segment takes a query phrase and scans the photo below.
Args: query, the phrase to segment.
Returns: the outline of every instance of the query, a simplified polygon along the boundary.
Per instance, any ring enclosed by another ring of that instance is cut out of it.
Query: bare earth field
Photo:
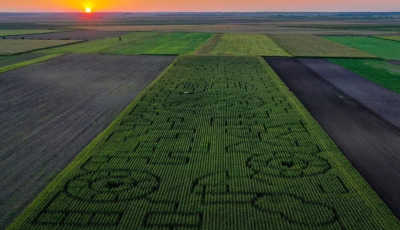
[[[102,131],[106,128],[116,115],[120,113],[136,95],[158,76],[176,57],[170,56],[151,56],[67,55],[43,63],[0,74],[0,135],[2,139],[0,147],[0,186],[0,229],[5,228],[22,210],[25,206],[31,202],[53,177],[69,164],[82,149]]]
[[[382,118],[400,129],[400,95],[397,93],[371,81],[347,69],[323,59],[301,59],[300,62],[301,62],[315,72],[325,80],[329,82],[351,97],[363,104],[363,105]]]
[[[295,59],[271,58],[265,58],[268,62],[286,84],[296,95],[312,115],[321,125],[357,170],[368,182],[398,218],[400,215],[400,184],[397,182],[400,181],[400,157],[397,150],[400,149],[400,133],[390,125],[383,121],[374,114],[370,113],[364,106],[347,95],[337,88],[329,84],[318,75],[314,73],[299,61]]]
[[[49,40],[91,40],[104,38],[120,36],[126,34],[127,32],[128,31],[123,32],[117,31],[98,31],[82,30],[78,30],[76,31],[70,31],[54,33],[35,34],[19,36],[6,36],[7,39],[20,39],[23,37],[26,39]]]

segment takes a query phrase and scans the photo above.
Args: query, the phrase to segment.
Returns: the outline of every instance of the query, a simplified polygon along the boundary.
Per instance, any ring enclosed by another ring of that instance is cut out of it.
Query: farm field
[[[400,179],[400,171],[399,173],[400,159],[398,153],[400,146],[400,137],[398,129],[379,118],[367,110],[363,103],[358,102],[340,89],[327,80],[328,79],[337,85],[337,81],[333,81],[330,79],[350,77],[351,84],[355,82],[354,78],[349,74],[343,75],[338,71],[333,71],[332,63],[327,69],[318,64],[323,60],[311,59],[279,59],[267,58],[268,62],[290,89],[301,101],[307,109],[335,142],[354,166],[398,217],[400,214],[400,186],[398,182]],[[389,227],[378,227],[384,229],[398,229]],[[371,97],[376,93],[376,89],[371,92]],[[371,90],[371,86],[367,86],[366,91]],[[364,84],[357,90],[361,91]],[[367,227],[367,229],[373,229],[373,227]],[[378,93],[377,97],[383,96]],[[340,71],[341,67],[336,66]]]
[[[364,61],[357,58],[356,62],[366,63],[371,62],[378,66],[382,65],[397,69],[397,76],[391,74],[382,70],[373,70],[363,67],[360,69],[366,69],[364,73],[368,73],[371,78],[367,78],[359,75],[343,67],[323,59],[300,59],[301,62],[313,71],[319,74],[319,76],[362,104],[368,109],[386,121],[397,127],[400,131],[400,94],[379,85],[380,80],[389,85],[396,85],[396,82],[390,82],[389,78],[399,79],[397,83],[400,86],[400,67],[390,65],[384,61],[376,60],[372,60]],[[336,59],[337,62],[349,63],[353,63],[354,59]],[[374,83],[374,80],[379,84]]]
[[[349,59],[329,59],[330,61],[346,68],[376,83],[396,92],[400,95],[400,66],[389,63],[385,61],[379,60],[371,60]]]
[[[98,31],[82,30],[79,30],[75,31],[64,31],[55,33],[37,34],[24,35],[23,37],[26,39],[41,40],[89,40],[100,39],[104,38],[111,37],[121,36],[128,33],[129,32],[111,31]],[[21,35],[17,35],[15,36],[8,36],[5,38],[10,39],[21,39],[22,37]]]
[[[212,51],[208,54],[213,55],[232,55],[247,56],[251,55],[262,56],[291,56],[275,42],[269,37],[265,35],[251,34],[224,34],[219,40]]]
[[[129,103],[136,96],[166,68],[176,58],[171,56],[160,57],[152,56],[88,55],[66,55],[45,62],[0,74],[0,134],[2,138],[0,148],[0,189],[0,229],[5,229],[18,214],[44,189],[48,182],[72,161],[81,150],[110,124],[113,120]]]
[[[0,56],[0,68],[6,66],[12,65],[13,64],[17,64],[20,62],[22,62],[38,58],[43,56],[46,54],[32,53],[28,53],[24,54],[11,56]]]
[[[400,43],[395,41],[388,40],[377,38],[372,37],[352,36],[323,36],[323,38],[351,47],[355,48],[385,59],[392,60],[400,60]]]
[[[12,40],[9,39],[5,40],[0,40],[0,55],[10,55],[20,53],[27,52],[40,49],[47,48],[55,46],[59,46],[78,42],[80,41],[72,40]]]
[[[11,63],[16,62],[13,64],[1,66],[2,65],[2,61],[0,58],[0,73],[3,73],[9,71],[27,66],[34,64],[41,63],[39,62],[44,62],[53,58],[60,56],[59,54],[50,54],[48,55],[40,55],[39,57],[35,58],[33,57],[34,55],[28,60],[24,61],[21,61],[26,58],[24,58],[16,56],[18,58],[14,58],[14,57],[15,56],[10,56],[12,60],[11,61],[6,59],[5,62],[6,63]],[[33,53],[28,53],[29,55]]]
[[[1,37],[5,36],[18,35],[38,34],[47,33],[59,32],[56,30],[8,30],[0,29],[0,35]]]
[[[258,57],[207,57],[183,56],[176,59],[169,68],[128,106],[104,132],[99,136],[60,174],[53,181],[8,229],[74,229],[77,225],[81,229],[126,229],[130,228],[147,229],[264,229],[266,225],[270,229],[399,229],[400,224],[386,206],[342,154],[329,137],[263,59]]]
[[[364,52],[341,44],[327,40],[317,36],[309,35],[269,35],[270,37],[293,56],[300,57],[370,57],[370,58],[375,56]]]
[[[164,33],[142,32],[137,33],[132,33],[122,36],[122,41],[117,37],[87,42],[70,46],[42,51],[46,53],[80,53],[103,54],[191,54],[200,46],[208,40],[212,36],[211,34],[191,33]]]
[[[387,39],[387,40],[400,41],[400,36],[378,36],[378,38]]]

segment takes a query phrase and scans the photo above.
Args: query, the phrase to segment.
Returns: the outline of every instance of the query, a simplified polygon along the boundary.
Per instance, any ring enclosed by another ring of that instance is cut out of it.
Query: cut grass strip
[[[400,94],[400,66],[391,64],[385,61],[381,60],[375,60],[353,59],[328,59],[332,62],[348,69],[384,87],[396,92]]]
[[[316,36],[310,35],[269,35],[271,38],[292,55],[298,57],[361,57],[366,58],[377,57],[362,51],[328,40]]]
[[[372,37],[354,36],[324,36],[322,37],[332,41],[337,42],[350,47],[361,50],[379,57],[384,59],[393,60],[400,60],[400,42],[393,41],[377,38]]]
[[[77,157],[67,168],[63,170],[9,228],[38,230],[55,228],[66,229],[103,229],[170,229],[174,228],[197,229],[265,229],[267,225],[271,229],[400,229],[400,223],[338,149],[329,137],[263,59],[256,57],[224,57],[182,56],[175,60],[167,70],[140,94],[112,124],[86,148]]]
[[[60,54],[51,54],[45,56],[30,60],[21,62],[16,64],[8,65],[9,66],[0,67],[0,74],[5,72],[20,68],[34,64],[41,63],[39,62],[44,62],[53,58],[60,56]]]
[[[291,56],[283,49],[274,41],[269,37],[265,35],[259,34],[224,34],[219,41],[213,50],[208,54],[215,55],[227,55],[250,56]]]

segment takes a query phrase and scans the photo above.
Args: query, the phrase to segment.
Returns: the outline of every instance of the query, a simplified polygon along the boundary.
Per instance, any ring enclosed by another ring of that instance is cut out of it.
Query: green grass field
[[[372,37],[352,36],[324,36],[322,37],[332,41],[340,43],[347,46],[355,48],[385,59],[392,60],[400,60],[400,42],[393,41],[377,38]]]
[[[209,57],[181,56],[154,82],[146,88],[106,130],[99,136],[61,173],[49,185],[8,229],[47,229],[260,229],[337,229],[400,229],[400,224],[385,205],[337,148],[329,137],[262,58],[254,57]]]
[[[260,34],[224,34],[214,48],[209,54],[212,55],[228,55],[251,56],[291,56],[268,36]]]
[[[293,56],[302,57],[375,57],[372,55],[364,52],[341,44],[315,36],[311,35],[269,35],[270,37]]]
[[[185,54],[191,54],[200,46],[213,36],[211,34],[197,33],[163,33],[143,32],[139,32],[122,36],[122,41],[115,37],[106,39],[91,41],[71,46],[64,47],[43,51],[47,53],[59,53],[63,54],[72,53],[109,54],[170,54],[174,55]]]
[[[37,34],[43,33],[47,33],[58,32],[57,30],[0,30],[0,36],[4,36],[19,35]]]
[[[72,40],[20,40],[8,39],[6,40],[0,40],[0,55],[8,55],[20,53],[27,52],[35,50],[47,48],[55,46],[59,46],[78,42],[80,41]]]
[[[381,60],[372,60],[350,59],[330,59],[330,61],[342,66],[376,83],[396,92],[400,94],[400,66],[394,65]]]

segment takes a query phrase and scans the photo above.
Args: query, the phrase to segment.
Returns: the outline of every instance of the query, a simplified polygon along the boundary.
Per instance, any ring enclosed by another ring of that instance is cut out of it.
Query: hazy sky
[[[9,11],[13,12],[26,11],[37,11],[41,12],[48,11],[82,11],[86,7],[90,7],[95,11],[122,11],[145,12],[151,12],[156,11],[160,12],[177,11],[195,12],[200,11],[400,11],[400,0],[1,0],[0,11]]]

